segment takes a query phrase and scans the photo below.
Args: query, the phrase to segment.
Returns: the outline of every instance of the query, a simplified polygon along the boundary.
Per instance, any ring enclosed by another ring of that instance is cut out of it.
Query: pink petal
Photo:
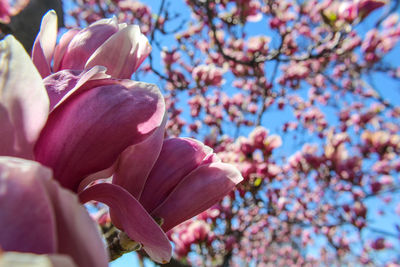
[[[4,130],[0,131],[0,139],[5,135],[8,140],[10,132],[14,132],[16,142],[12,144],[14,153],[12,155],[17,155],[21,157],[32,158],[33,146],[42,128],[46,121],[49,109],[49,100],[40,75],[23,47],[13,36],[9,35],[4,40],[0,42],[0,75],[0,103],[2,110],[0,125]],[[0,151],[0,155],[11,155],[2,151]],[[8,112],[8,121],[7,119],[3,111]],[[2,127],[8,127],[7,129]]]
[[[79,70],[63,70],[55,73],[46,77],[43,81],[44,84],[48,93],[49,98],[50,102],[50,110],[52,110],[56,104],[60,101],[65,94],[73,88],[75,87],[79,80],[82,72]]]
[[[118,25],[115,17],[111,19],[104,19],[96,22],[92,24],[88,27],[82,30],[72,38],[64,54],[60,68],[61,69],[71,69],[80,70],[84,69],[87,60],[97,48],[107,40],[111,36],[118,31]]]
[[[71,94],[83,86],[89,81],[92,80],[108,78],[108,75],[104,75],[106,70],[103,66],[96,66],[91,69],[86,71],[76,70],[62,70],[55,73],[45,78],[43,81],[49,96],[50,100],[50,110],[51,110],[60,103],[63,98],[67,98]]]
[[[52,179],[50,170],[33,161],[24,160],[19,158],[0,157],[0,226],[2,230],[0,237],[0,246],[6,251],[13,251],[39,253],[59,253],[71,256],[78,266],[84,266],[93,267],[108,266],[107,254],[100,235],[96,226],[83,206],[79,203],[77,196],[59,186],[57,182]]]
[[[104,180],[112,178],[113,175],[115,171],[118,160],[115,163],[108,168],[105,169],[91,174],[83,179],[79,185],[77,192],[79,193],[83,191],[89,184],[95,181],[100,179]]]
[[[164,231],[168,231],[175,226],[187,220],[209,208],[221,199],[233,189],[235,185],[242,181],[243,179],[240,173],[236,168],[229,164],[218,162],[200,166],[195,170],[186,176],[174,189],[162,204],[155,209],[151,214],[164,220],[162,227]]]
[[[165,105],[161,93],[155,85],[131,81],[125,82],[112,81],[115,83],[84,90],[80,93],[73,94],[61,104],[56,107],[50,115],[47,123],[35,147],[35,154],[38,161],[53,169],[55,177],[66,188],[76,191],[81,180],[88,175],[110,167],[118,157],[121,152],[131,145],[141,142],[153,132],[162,122],[165,110]],[[111,81],[103,81],[107,83]]]
[[[79,75],[79,79],[73,88],[68,88],[68,90],[53,108],[55,108],[62,103],[72,95],[79,93],[82,91],[89,90],[94,87],[106,85],[112,85],[116,83],[112,78],[111,80],[109,75],[105,74],[106,68],[102,66],[96,66],[86,71],[84,71]],[[129,88],[130,84],[126,85],[122,81],[118,81],[117,83],[120,83],[125,86]]]
[[[57,223],[58,253],[70,255],[79,266],[96,267],[108,267],[108,256],[104,245],[96,224],[91,218],[84,207],[79,202],[77,196],[69,191],[62,188],[53,180],[47,179],[45,185],[53,206],[54,213]]]
[[[165,126],[167,120],[167,116],[164,116],[163,124],[147,139],[140,143],[127,148],[121,155],[113,178],[113,183],[119,185],[128,191],[133,196],[138,199],[139,199],[149,174],[153,167],[160,153],[164,138]]]
[[[112,77],[124,79],[129,79],[148,55],[151,51],[151,47],[147,39],[140,31],[139,27],[136,25],[131,25],[124,28],[112,36],[94,52],[90,58],[89,58],[85,67],[88,68],[92,67],[96,65],[101,65],[107,67],[107,74],[111,75]]]
[[[171,139],[165,140],[159,157],[150,174],[147,180],[141,196],[140,201],[147,211],[151,211],[164,201],[178,183],[187,175],[200,165],[208,154],[212,154],[212,149],[208,147],[196,140],[188,138],[173,138]]]
[[[0,247],[6,251],[13,251],[39,253],[55,253],[57,249],[56,223],[52,208],[52,204],[42,183],[42,179],[51,179],[51,171],[35,162],[11,157],[0,157],[0,226],[1,230],[0,239]]]
[[[43,78],[51,74],[51,70],[50,65],[52,59],[57,37],[57,16],[54,10],[51,10],[45,14],[42,20],[40,30],[37,36],[33,46],[32,53],[32,59]]]
[[[81,192],[79,196],[83,203],[93,200],[102,202],[109,206],[112,213],[113,223],[123,230],[132,240],[139,242],[143,245],[143,248],[152,259],[159,263],[168,263],[171,257],[172,248],[167,237],[158,225],[153,219],[134,197],[131,196],[130,193],[121,187],[111,184],[104,183],[102,184],[97,184]]]
[[[55,49],[54,54],[53,71],[56,72],[60,70],[60,66],[64,55],[66,50],[67,50],[69,44],[75,35],[77,35],[80,31],[80,29],[72,29],[63,34],[58,44]]]

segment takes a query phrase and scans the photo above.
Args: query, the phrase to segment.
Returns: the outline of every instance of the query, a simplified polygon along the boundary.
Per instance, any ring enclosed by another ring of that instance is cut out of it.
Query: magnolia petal
[[[151,214],[157,217],[162,218],[164,222],[162,226],[163,230],[167,231],[177,225],[209,208],[231,191],[243,179],[239,171],[231,165],[219,162],[202,165],[188,175],[179,183],[162,204],[155,209]]]
[[[207,156],[207,155],[212,154],[212,149],[198,141],[190,138],[172,138],[164,141],[163,146],[157,161],[147,179],[145,187],[141,196],[140,201],[147,210],[151,211],[164,201],[165,198],[169,195],[176,185],[180,183],[182,179],[200,165]]]
[[[66,188],[76,191],[81,180],[88,175],[102,170],[111,166],[118,157],[121,152],[131,145],[141,142],[160,126],[165,112],[165,105],[161,93],[155,85],[136,82],[129,82],[130,89],[114,81],[114,84],[101,86],[72,95],[60,105],[55,108],[49,116],[46,126],[43,130],[35,146],[35,155],[37,160],[47,166],[51,167],[57,180]]]
[[[40,75],[23,47],[13,36],[9,35],[0,43],[0,104],[8,113],[9,122],[13,125],[13,129],[10,129],[5,132],[14,131],[15,136],[14,155],[27,158],[32,158],[33,145],[38,137],[40,132],[46,121],[49,109],[49,100]],[[0,155],[6,155],[0,150]],[[2,115],[2,121],[5,116]]]
[[[57,223],[57,241],[58,253],[70,255],[79,266],[96,267],[108,267],[108,256],[100,234],[95,223],[91,218],[84,207],[79,202],[77,196],[69,191],[62,188],[53,180],[47,179],[45,185],[53,206],[54,213]]]
[[[42,183],[42,179],[51,179],[51,171],[35,162],[11,157],[0,157],[0,228],[2,229],[0,235],[0,247],[6,251],[13,251],[39,253],[55,253],[57,249],[56,225],[51,202]]]
[[[89,187],[78,195],[83,203],[93,200],[101,202],[109,206],[112,216],[113,223],[122,230],[133,240],[141,243],[143,248],[152,259],[159,263],[166,263],[170,260],[172,252],[172,248],[166,235],[159,226],[135,198],[127,191],[121,187],[116,185],[104,183]]]
[[[164,139],[165,125],[167,121],[167,116],[165,115],[161,125],[149,138],[138,144],[129,147],[122,153],[113,177],[113,184],[119,185],[132,194],[135,198],[139,199],[146,182],[147,178],[155,163],[160,153]]]
[[[34,43],[32,51],[32,60],[43,78],[51,74],[51,70],[50,66],[53,55],[54,49],[56,44],[57,34],[57,16],[55,10],[50,10],[43,16],[39,32]]]
[[[69,97],[73,94],[75,94],[84,90],[87,90],[96,86],[98,85],[96,84],[97,83],[92,83],[88,86],[85,85],[90,81],[94,81],[101,80],[98,84],[99,85],[111,84],[116,83],[112,80],[111,82],[110,76],[106,74],[105,75],[106,69],[106,68],[102,66],[96,66],[86,71],[83,71],[80,75],[79,79],[73,88],[68,91],[58,102],[53,108],[55,108],[62,103]],[[104,83],[105,79],[107,79],[110,81],[108,83]]]
[[[111,180],[112,177],[115,171],[118,161],[118,159],[115,163],[108,168],[105,169],[92,174],[91,174],[83,179],[79,185],[77,192],[79,193],[81,192],[89,185],[93,182],[100,179],[105,180]]]
[[[63,34],[58,44],[55,49],[54,54],[53,71],[56,72],[60,70],[60,66],[64,55],[66,50],[67,50],[69,44],[75,35],[77,35],[80,31],[80,29],[72,29]]]
[[[2,230],[0,237],[0,247],[6,251],[14,251],[44,254],[53,253],[59,253],[71,256],[78,266],[99,267],[108,266],[108,258],[100,235],[94,223],[85,209],[79,202],[77,196],[61,187],[52,177],[51,171],[36,162],[13,157],[0,157],[0,226]]]
[[[140,28],[136,25],[131,25],[124,28],[112,36],[93,53],[87,62],[85,68],[89,68],[97,65],[101,65],[107,67],[107,74],[111,75],[112,77],[124,79],[129,79],[141,64],[151,51],[151,47],[146,37],[140,32]]]
[[[54,109],[55,107],[63,101],[70,95],[76,91],[89,81],[92,80],[108,78],[108,75],[105,75],[106,68],[101,66],[96,66],[87,71],[73,70],[62,70],[51,75],[47,77],[43,81],[49,96],[50,102],[50,110]]]
[[[115,17],[111,19],[103,19],[96,22],[92,24],[88,27],[82,30],[73,37],[65,51],[61,64],[60,69],[73,69],[80,70],[84,69],[87,60],[95,50],[107,40],[111,36],[118,31],[118,25]]]
[[[66,93],[76,86],[80,78],[81,71],[77,70],[62,70],[46,77],[43,81],[47,91],[50,102],[50,110],[52,110],[57,103],[61,100]]]
[[[30,253],[8,252],[4,252],[0,254],[0,267],[11,267],[9,266],[16,267],[78,267],[69,256],[56,254],[44,255],[39,255]]]

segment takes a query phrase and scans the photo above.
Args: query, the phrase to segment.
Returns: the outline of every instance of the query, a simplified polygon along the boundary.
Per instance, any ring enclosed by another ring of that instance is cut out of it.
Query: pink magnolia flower
[[[371,241],[370,247],[375,250],[381,250],[385,248],[386,246],[385,242],[386,243],[384,238],[380,237],[376,239],[372,242]]]
[[[126,80],[109,79],[104,73],[104,68],[96,67],[80,74],[73,71],[66,71],[49,76],[45,80],[49,96],[46,92],[42,79],[21,44],[9,35],[0,44],[0,58],[2,58],[2,70],[0,74],[0,123],[2,131],[0,133],[0,155],[13,156],[36,160],[54,170],[54,177],[64,187],[77,192],[80,184],[89,175],[112,166],[127,147],[143,141],[164,123],[165,104],[158,88],[154,85]],[[163,261],[169,260],[171,247],[167,239],[162,243],[168,252]],[[20,231],[30,229],[27,224],[21,224]],[[83,264],[79,266],[104,266],[100,264]],[[142,233],[144,235],[155,232],[157,228]],[[14,217],[8,214],[4,218],[12,221]],[[157,257],[153,253],[147,252],[157,261]],[[159,234],[165,235],[157,224]],[[123,203],[121,209],[127,204]]]
[[[223,69],[216,67],[213,65],[200,65],[195,67],[192,71],[192,76],[194,80],[200,82],[204,82],[204,84],[212,86],[219,86],[224,83],[223,76],[224,72]]]
[[[361,17],[362,18],[363,18],[367,17],[370,13],[379,8],[383,6],[388,3],[386,0],[359,0],[357,1],[356,1],[358,5],[358,11]]]
[[[65,42],[61,41],[62,58],[60,62],[69,68],[50,74],[50,66],[55,43],[54,12],[50,12],[44,17],[41,30],[35,43],[33,58],[42,76],[46,77],[43,81],[21,45],[11,36],[0,43],[0,56],[3,60],[0,88],[0,155],[17,156],[29,159],[34,159],[53,170],[54,177],[63,187],[80,193],[81,201],[97,200],[109,205],[113,223],[128,234],[130,238],[143,244],[143,248],[154,261],[162,263],[170,260],[172,248],[164,232],[210,207],[231,191],[242,178],[239,172],[230,165],[221,163],[210,148],[195,140],[177,138],[163,141],[166,121],[164,100],[159,90],[155,85],[126,80],[113,79],[105,73],[105,66],[95,66],[89,70],[90,63],[104,60],[102,56],[91,61],[92,56],[106,54],[101,48],[99,53],[92,51],[98,38],[113,27],[113,21],[95,23],[80,32],[81,39]],[[104,183],[85,188],[91,181],[105,174],[114,176],[114,184]],[[117,61],[117,69],[112,69],[111,74],[120,77],[126,70],[119,69]],[[140,57],[131,58],[138,66],[144,58]],[[164,222],[161,229],[153,218],[159,218]],[[55,48],[54,67],[58,64]],[[122,30],[109,38],[121,35]],[[101,47],[109,43],[108,39]]]
[[[163,137],[163,130],[158,130],[154,135],[143,142],[128,149],[123,153],[116,168],[112,184],[105,183],[93,185],[80,193],[81,202],[96,200],[107,204],[110,208],[112,221],[114,225],[126,232],[130,238],[143,244],[145,251],[155,260],[159,262],[169,261],[171,251],[167,237],[164,232],[209,208],[227,194],[243,179],[239,171],[231,165],[222,163],[210,148],[198,141],[188,138],[172,138],[161,142]],[[160,222],[163,231],[160,232],[158,225],[153,218]]]
[[[53,169],[56,179],[65,187],[76,191],[80,183],[86,176],[110,167],[117,159],[123,150],[128,147],[144,140],[157,128],[162,124],[165,111],[165,106],[163,98],[158,88],[154,85],[126,80],[117,80],[108,78],[104,73],[104,68],[96,67],[86,72],[79,74],[72,71],[66,71],[54,74],[45,79],[46,89],[40,76],[22,47],[11,35],[0,45],[0,53],[5,60],[4,70],[0,78],[3,82],[1,88],[2,94],[0,99],[1,111],[0,121],[3,130],[0,134],[0,155],[17,156],[30,159],[34,159]],[[50,113],[49,110],[49,95],[50,97]],[[30,87],[25,86],[30,83]]]
[[[360,19],[364,19],[365,18],[373,11],[381,7],[387,3],[387,1],[385,0],[354,0],[352,1],[342,2],[339,4],[338,11],[339,17],[350,22],[352,22],[359,17]]]
[[[10,21],[11,8],[9,3],[8,0],[0,0],[0,22],[5,23],[9,23]]]
[[[28,252],[38,254],[49,254],[51,262],[56,266],[108,266],[108,258],[98,230],[83,206],[79,202],[77,196],[71,192],[60,187],[52,177],[51,170],[36,162],[17,158],[0,156],[0,210],[0,226],[2,230],[0,236],[0,248],[5,251]],[[12,264],[12,260],[17,254],[7,254],[0,256],[0,266],[20,266]],[[28,254],[18,254],[18,257],[28,258]],[[29,259],[34,261],[32,254]],[[76,264],[72,264],[71,258]]]
[[[168,233],[170,237],[174,242],[175,246],[174,250],[177,256],[181,258],[186,256],[190,251],[191,245],[198,243],[211,241],[213,237],[210,226],[205,221],[199,220],[190,220],[181,224]]]
[[[118,24],[117,18],[103,19],[98,21],[81,30],[75,29],[70,30],[62,36],[58,45],[56,45],[57,33],[57,16],[54,11],[50,11],[43,17],[40,30],[34,44],[32,51],[32,59],[43,78],[51,74],[51,73],[66,69],[77,70],[89,69],[97,65],[103,66],[107,68],[107,73],[113,77],[125,79],[129,78],[138,68],[151,51],[151,47],[147,39],[140,31],[139,27],[135,25]],[[53,59],[53,67],[50,66]]]
[[[42,130],[35,146],[35,159],[53,169],[55,176],[63,186],[75,191],[86,176],[111,167],[125,149],[144,140],[156,129],[162,125],[165,109],[164,100],[158,88],[154,85],[127,80],[117,80],[106,78],[96,79],[105,73],[97,72],[95,68],[88,72],[75,76],[73,72],[65,71],[53,74],[44,80],[50,97],[50,105],[52,109],[45,126]],[[76,83],[73,88],[68,85]]]

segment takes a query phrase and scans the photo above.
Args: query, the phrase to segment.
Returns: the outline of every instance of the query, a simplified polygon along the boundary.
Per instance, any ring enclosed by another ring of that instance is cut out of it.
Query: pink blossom
[[[339,18],[343,19],[351,23],[352,22],[356,20],[358,18],[363,19],[369,15],[370,13],[388,3],[384,0],[351,0],[353,1],[341,2],[338,7],[338,12]]]
[[[385,244],[385,239],[381,237],[379,238],[378,238],[372,242],[370,246],[371,246],[372,249],[376,250],[380,250],[384,249],[386,245]]]
[[[358,0],[360,1],[356,1],[358,5],[357,7],[358,9],[359,15],[360,13],[361,18],[363,18],[367,17],[370,13],[388,3],[387,2],[386,0]]]
[[[261,126],[257,126],[250,134],[249,137],[251,143],[255,148],[259,148],[262,149],[265,145],[265,141],[269,133],[268,130]]]
[[[229,164],[221,163],[218,157],[213,153],[212,149],[195,140],[187,138],[176,138],[168,139],[160,143],[163,137],[163,130],[157,130],[152,137],[141,143],[135,145],[124,151],[116,168],[113,178],[113,184],[106,183],[93,185],[80,193],[81,201],[97,200],[110,206],[112,222],[119,228],[124,231],[134,240],[142,243],[145,251],[157,262],[169,261],[171,248],[167,238],[153,218],[160,222],[162,230],[166,231],[209,208],[227,194],[243,179],[238,170]],[[131,166],[134,161],[136,166]]]
[[[164,118],[165,106],[163,98],[158,88],[153,85],[126,80],[116,80],[108,78],[104,73],[104,68],[95,67],[86,72],[66,71],[54,74],[46,78],[46,90],[40,76],[21,44],[16,41],[13,36],[8,36],[0,44],[0,56],[4,59],[2,67],[0,89],[1,118],[0,122],[2,127],[0,149],[0,155],[15,156],[36,160],[45,165],[52,168],[56,180],[64,187],[76,192],[81,184],[82,189],[88,183],[89,175],[111,167],[126,148],[142,141],[148,137],[165,122]],[[148,252],[156,261],[158,256]],[[163,259],[169,259],[168,251]],[[151,229],[143,234],[157,231]],[[167,240],[166,246],[170,251],[170,246]],[[164,233],[158,227],[160,235]],[[49,109],[49,95],[51,100]],[[101,266],[95,264],[89,266]]]
[[[143,248],[154,261],[162,263],[169,261],[171,254],[171,246],[164,232],[210,207],[233,189],[242,179],[240,173],[233,167],[220,161],[210,148],[192,139],[179,138],[163,141],[166,121],[164,100],[156,86],[128,80],[117,80],[108,77],[104,67],[97,66],[85,71],[73,70],[64,70],[47,76],[44,82],[47,90],[47,94],[39,74],[20,44],[11,36],[1,43],[0,52],[5,60],[5,69],[2,73],[1,102],[4,115],[1,122],[3,129],[1,146],[3,155],[16,155],[27,158],[33,158],[52,169],[56,180],[64,187],[80,193],[81,201],[98,200],[110,206],[112,220],[115,225],[126,232],[130,238],[143,244]],[[114,184],[100,183],[84,189],[91,181],[102,175],[109,175],[114,172]],[[15,109],[11,104],[14,99],[18,100],[19,108]],[[163,220],[162,230],[153,218]],[[24,86],[27,82],[32,86],[28,87]]]
[[[17,15],[21,10],[25,8],[25,7],[29,2],[31,0],[18,0],[14,1],[4,0],[0,0],[0,22],[6,24],[10,23],[10,17]]]
[[[224,73],[222,69],[214,66],[212,65],[199,65],[193,69],[192,74],[193,79],[196,81],[205,83],[207,85],[220,86],[223,82],[223,75]]]
[[[135,25],[118,24],[116,18],[99,20],[83,30],[74,29],[70,30],[62,36],[58,45],[56,47],[57,29],[57,16],[54,11],[50,11],[43,17],[40,30],[34,44],[32,51],[32,59],[43,78],[54,72],[67,69],[74,70],[79,70],[88,69],[98,65],[103,66],[107,68],[107,73],[113,77],[126,79],[130,77],[138,68],[150,52],[151,48],[146,37],[140,31],[139,27]],[[51,68],[51,61],[54,60],[53,68]]]
[[[263,36],[255,36],[248,39],[248,52],[252,53],[256,53],[257,52],[262,54],[266,54],[268,51],[269,47],[268,47],[271,40],[269,37]]]
[[[157,87],[153,85],[127,80],[95,79],[97,71],[94,76],[89,75],[90,71],[80,76],[75,76],[70,72],[64,71],[63,78],[59,77],[60,71],[44,79],[51,101],[54,94],[64,95],[58,102],[50,101],[52,110],[43,129],[35,145],[35,156],[38,161],[53,169],[56,177],[64,187],[76,190],[84,177],[110,167],[117,159],[123,150],[132,145],[142,141],[161,125],[164,115],[165,106],[163,98]],[[77,83],[72,88],[66,80],[72,84]]]
[[[3,23],[8,23],[10,22],[11,8],[8,0],[0,0],[0,21]]]

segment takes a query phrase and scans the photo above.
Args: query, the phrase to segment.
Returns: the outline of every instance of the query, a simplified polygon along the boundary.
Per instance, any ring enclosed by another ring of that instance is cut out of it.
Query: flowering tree
[[[361,264],[394,266],[400,259],[400,200],[398,196],[400,163],[400,113],[398,83],[400,72],[396,56],[399,51],[400,26],[398,12],[400,1],[368,0],[341,1],[333,0],[278,1],[240,0],[187,0],[178,9],[172,1],[162,0],[156,8],[137,1],[123,0],[102,1],[76,0],[65,12],[70,18],[70,26],[90,27],[78,33],[73,29],[63,35],[52,57],[46,48],[49,39],[55,44],[55,34],[51,39],[43,26],[33,50],[33,61],[41,74],[50,96],[50,107],[57,109],[64,96],[70,99],[76,89],[59,94],[66,80],[91,92],[115,82],[104,76],[100,82],[91,81],[98,75],[109,75],[114,78],[127,79],[135,72],[135,80],[149,80],[159,83],[165,100],[166,113],[164,117],[153,111],[157,119],[148,120],[156,130],[149,136],[137,137],[135,143],[112,131],[106,139],[112,144],[119,140],[126,142],[118,166],[107,170],[113,177],[113,182],[91,186],[81,193],[81,201],[98,200],[110,206],[111,214],[100,212],[97,219],[106,233],[112,233],[108,241],[113,259],[138,247],[137,243],[123,242],[122,233],[114,245],[114,225],[146,248],[151,240],[165,240],[164,231],[174,244],[174,254],[170,266],[241,266],[246,263],[262,266],[300,266]],[[91,181],[94,172],[103,169],[84,166],[72,173],[69,166],[79,165],[80,157],[74,162],[66,160],[79,151],[86,152],[76,136],[76,146],[68,150],[63,142],[54,148],[47,140],[56,140],[71,128],[77,115],[72,115],[68,125],[60,120],[66,116],[61,111],[52,113],[35,146],[36,160],[52,168],[62,186],[79,192],[80,177],[89,175],[84,185]],[[235,172],[216,160],[217,155],[224,163],[234,164],[245,178],[232,193],[228,192],[240,178],[224,180],[216,191],[204,207],[203,187],[176,183],[194,172],[196,177],[208,177],[201,170],[209,171],[215,164],[222,177],[232,177]],[[88,31],[98,37],[92,51],[82,58],[78,45]],[[159,235],[139,235],[153,230],[140,230],[141,225],[151,225],[153,218],[161,224]],[[161,145],[164,126],[168,137],[189,136],[203,141],[208,147],[191,139],[170,139]],[[163,254],[152,254],[151,249],[138,254],[163,263]],[[175,187],[176,194],[171,197],[156,191],[159,177],[163,177],[160,191],[169,192]],[[139,85],[158,103],[160,93]],[[123,46],[126,36],[139,43],[136,47]],[[117,83],[124,88],[139,87],[133,81]],[[114,19],[106,21],[97,32],[98,20],[115,15]],[[107,191],[122,196],[120,201],[107,198]],[[140,28],[123,28],[120,23],[137,24]],[[119,95],[104,95],[104,103],[111,101]],[[181,173],[169,170],[172,166],[187,170]],[[125,207],[141,207],[140,211],[126,211]],[[103,136],[103,127],[91,136]],[[140,220],[126,214],[144,214]],[[146,40],[141,33],[147,36],[153,50],[146,46]],[[88,157],[98,156],[99,151],[94,149]],[[212,205],[194,219],[186,220]],[[108,28],[119,23],[119,31]],[[136,71],[147,55],[149,59]],[[131,162],[139,162],[138,167],[132,167]],[[48,25],[56,23],[49,18]],[[162,247],[167,250],[168,241]]]

